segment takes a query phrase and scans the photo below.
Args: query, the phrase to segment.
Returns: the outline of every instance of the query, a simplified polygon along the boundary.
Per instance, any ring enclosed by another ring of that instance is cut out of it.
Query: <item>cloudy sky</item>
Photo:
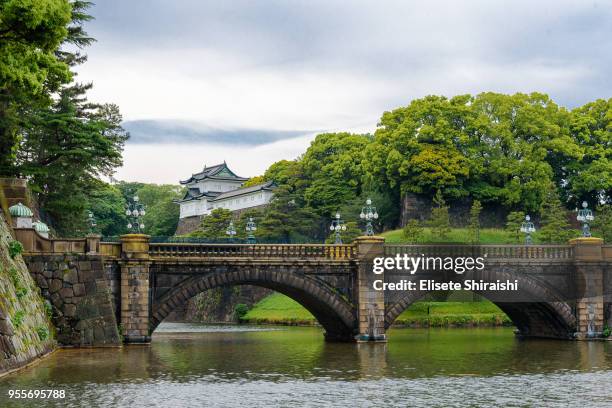
[[[91,12],[97,18],[86,26],[89,33],[99,41],[86,50],[90,60],[79,69],[79,80],[95,82],[90,100],[118,103],[132,137],[124,153],[125,165],[116,173],[119,179],[173,184],[204,167],[224,160],[242,176],[261,174],[273,161],[294,158],[303,152],[317,132],[345,130],[372,133],[382,112],[403,105],[428,94],[452,95],[488,91],[511,93],[537,91],[548,93],[560,104],[573,107],[597,98],[612,97],[612,1],[326,1],[99,0]]]

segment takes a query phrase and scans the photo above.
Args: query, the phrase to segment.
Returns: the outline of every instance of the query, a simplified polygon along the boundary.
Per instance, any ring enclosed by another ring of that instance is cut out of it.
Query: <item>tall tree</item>
[[[15,155],[19,133],[19,119],[25,106],[48,106],[51,102],[50,94],[62,84],[69,81],[71,77],[67,64],[55,54],[69,33],[68,26],[71,20],[71,6],[67,0],[1,0],[0,5],[0,175],[14,175]]]
[[[480,214],[482,210],[482,206],[479,200],[474,200],[470,210],[470,214],[468,230],[468,235],[469,239],[472,244],[480,242]]]
[[[558,193],[555,187],[551,183],[545,195],[540,209],[541,223],[540,238],[543,242],[550,243],[564,243],[572,234],[567,217],[567,212],[560,201]]]
[[[136,190],[141,203],[146,206],[146,214],[143,219],[146,233],[153,236],[173,236],[177,227],[179,216],[179,207],[174,201],[181,198],[183,191],[183,187],[172,185],[166,185],[146,184]]]
[[[450,225],[449,208],[446,203],[440,190],[437,190],[433,200],[433,205],[429,224],[432,229],[432,231],[436,237],[442,240],[446,239],[451,230]]]
[[[612,243],[612,205],[607,204],[597,206],[595,214],[595,219],[593,223],[594,230],[598,232],[601,237],[608,244]]]
[[[60,234],[73,233],[83,227],[84,211],[87,206],[89,192],[94,190],[99,175],[110,175],[122,162],[121,155],[124,143],[128,136],[121,126],[121,117],[115,105],[92,105],[85,102],[84,94],[91,86],[77,85],[61,89],[58,99],[50,109],[33,110],[24,124],[24,136],[19,146],[17,157],[18,168],[21,173],[30,176],[30,187],[38,194],[38,202]]]
[[[519,243],[521,238],[521,226],[525,219],[525,213],[522,211],[514,211],[507,214],[506,225],[506,231],[514,241],[515,243]]]
[[[612,98],[606,100],[600,99],[573,110],[571,127],[574,139],[584,148],[584,154],[580,160],[571,162],[564,168],[566,172],[565,177],[567,184],[565,188],[572,204],[576,206],[583,201],[612,203]]]

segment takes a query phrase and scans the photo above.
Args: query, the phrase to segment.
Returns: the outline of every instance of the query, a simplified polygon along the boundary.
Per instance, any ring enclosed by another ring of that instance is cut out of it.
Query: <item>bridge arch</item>
[[[352,341],[355,334],[355,324],[354,307],[343,297],[324,282],[302,274],[294,273],[289,274],[252,266],[238,266],[228,270],[219,270],[203,268],[202,273],[188,278],[172,289],[158,300],[153,300],[152,311],[149,325],[150,333],[176,308],[182,305],[194,296],[204,291],[223,286],[246,285],[252,285],[268,288],[286,295],[299,303],[311,313],[325,330],[325,336],[326,340],[343,341]]]
[[[522,276],[519,280],[519,289],[516,293],[516,299],[546,299],[546,301],[500,301],[497,293],[490,291],[472,291],[491,301],[507,314],[517,328],[520,335],[538,337],[565,338],[571,338],[576,329],[576,319],[571,306],[566,302],[552,289],[532,278]],[[399,299],[392,302],[386,307],[385,320],[385,328],[389,328],[401,313],[408,308],[415,302],[431,292],[422,290],[406,291]],[[517,275],[500,271],[495,274],[496,279],[505,280],[512,280],[517,279]]]

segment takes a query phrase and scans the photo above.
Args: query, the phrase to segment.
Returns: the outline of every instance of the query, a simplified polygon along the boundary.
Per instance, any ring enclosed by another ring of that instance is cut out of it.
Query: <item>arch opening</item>
[[[267,272],[244,267],[237,271],[229,272],[225,271],[219,272],[214,271],[191,277],[182,282],[159,299],[153,302],[149,328],[151,333],[173,310],[182,306],[194,296],[204,291],[220,287],[243,285],[251,285],[267,288],[283,294],[293,299],[310,312],[325,331],[325,339],[331,341],[352,341],[355,334],[355,321],[352,305],[335,291],[322,282],[300,274],[282,274],[274,272]]]
[[[474,293],[490,301],[505,313],[517,329],[520,336],[531,337],[560,338],[571,338],[575,330],[576,322],[571,306],[567,303],[562,301],[534,302],[508,302],[496,301],[494,293],[486,291],[471,291]],[[399,316],[416,302],[432,292],[428,291],[411,291],[387,306],[385,318],[385,328],[388,329]]]

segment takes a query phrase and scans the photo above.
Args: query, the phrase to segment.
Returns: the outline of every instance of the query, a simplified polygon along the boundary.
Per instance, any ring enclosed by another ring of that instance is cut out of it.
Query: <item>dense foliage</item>
[[[556,105],[548,96],[540,93],[506,95],[488,92],[477,95],[428,96],[383,114],[374,134],[326,133],[318,135],[304,154],[296,160],[275,162],[263,175],[248,180],[247,185],[273,180],[277,186],[274,199],[265,210],[243,214],[235,220],[238,239],[244,237],[244,225],[248,216],[257,219],[259,237],[292,242],[329,239],[330,218],[339,211],[354,235],[363,225],[358,216],[367,198],[372,198],[380,216],[374,226],[377,232],[398,226],[404,194],[413,194],[434,202],[432,214],[426,214],[439,234],[446,235],[448,212],[456,203],[477,200],[484,210],[493,208],[511,214],[508,228],[517,229],[516,211],[540,215],[547,236],[564,237],[567,227],[558,221],[567,219],[565,212],[586,200],[590,207],[608,208],[612,198],[612,99],[600,99],[571,110]],[[74,82],[74,67],[87,61],[80,51],[94,41],[84,30],[84,24],[92,18],[87,12],[92,3],[81,0],[0,0],[0,175],[26,177],[38,200],[43,217],[61,235],[81,234],[87,229],[86,210],[92,210],[98,221],[98,229],[107,236],[125,232],[125,202],[137,192],[149,209],[144,221],[150,235],[172,235],[178,219],[178,206],[172,202],[180,197],[181,189],[174,186],[159,186],[134,183],[107,184],[100,181],[101,176],[110,176],[121,163],[123,146],[129,136],[121,126],[122,118],[117,105],[88,103],[87,92],[93,85]],[[472,241],[478,241],[479,209],[475,208],[471,218]],[[594,229],[608,235],[608,227],[599,225]],[[214,233],[224,236],[226,225]]]
[[[91,2],[76,0],[0,0],[0,125],[0,175],[27,177],[30,186],[35,193],[44,217],[61,235],[81,234],[86,228],[85,211],[108,190],[99,180],[100,176],[111,175],[122,162],[122,150],[128,135],[121,126],[122,118],[117,106],[112,104],[94,104],[87,101],[86,93],[93,85],[72,82],[75,66],[87,60],[79,51],[94,41],[83,29],[83,24],[92,18],[87,12]]]

